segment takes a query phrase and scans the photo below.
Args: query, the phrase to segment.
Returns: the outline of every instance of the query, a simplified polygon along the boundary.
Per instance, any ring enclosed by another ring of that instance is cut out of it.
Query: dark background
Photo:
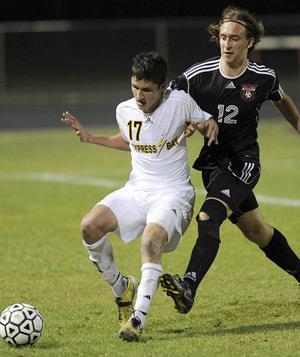
[[[219,51],[217,47],[209,41],[206,28],[209,23],[217,21],[223,9],[230,4],[238,6],[245,6],[262,20],[266,28],[266,35],[275,38],[279,36],[296,36],[299,40],[299,44],[291,48],[275,48],[254,52],[255,59],[274,69],[279,76],[282,87],[300,104],[300,6],[288,1],[270,5],[265,1],[253,1],[245,4],[245,1],[195,1],[190,0],[156,1],[145,0],[135,1],[114,0],[92,1],[41,1],[1,1],[0,9],[0,129],[44,127],[61,127],[60,118],[62,111],[69,110],[78,116],[84,124],[99,125],[115,125],[115,108],[118,103],[131,97],[130,84],[130,69],[132,57],[137,53],[146,50],[157,50],[166,57],[169,67],[169,81],[195,62],[217,55]],[[279,115],[269,102],[263,106],[262,117],[275,117]]]
[[[210,0],[206,1],[196,0],[133,0],[129,1],[123,0],[105,0],[93,1],[89,0],[81,1],[66,1],[61,0],[45,1],[27,1],[1,1],[0,10],[0,21],[32,20],[69,19],[90,19],[113,18],[157,17],[188,17],[212,15],[216,15],[220,14],[223,8],[230,4],[238,6],[245,7],[256,14],[294,14],[300,11],[300,4],[298,0],[290,1],[238,1],[224,1]]]

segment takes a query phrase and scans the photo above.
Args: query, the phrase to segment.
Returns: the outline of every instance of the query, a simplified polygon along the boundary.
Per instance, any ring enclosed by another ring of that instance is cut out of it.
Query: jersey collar
[[[241,77],[246,71],[248,67],[249,60],[247,60],[245,67],[241,73],[239,75],[235,76],[227,76],[222,72],[221,67],[221,59],[220,57],[219,66],[219,71],[224,78],[229,79],[235,79]]]

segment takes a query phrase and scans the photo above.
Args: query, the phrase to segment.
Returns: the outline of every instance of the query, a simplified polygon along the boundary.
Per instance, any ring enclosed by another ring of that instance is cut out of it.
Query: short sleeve
[[[124,115],[122,115],[122,106],[119,104],[116,109],[116,118],[119,129],[121,134],[123,138],[126,142],[129,142],[129,138],[128,137],[126,128]]]
[[[212,116],[211,114],[201,109],[201,108],[196,102],[190,95],[188,95],[189,99],[190,113],[190,121],[193,122],[200,122],[205,121],[211,118]]]
[[[268,99],[275,102],[281,100],[285,93],[280,84],[279,81],[278,77],[275,77],[274,83],[272,88],[267,97],[267,99]]]

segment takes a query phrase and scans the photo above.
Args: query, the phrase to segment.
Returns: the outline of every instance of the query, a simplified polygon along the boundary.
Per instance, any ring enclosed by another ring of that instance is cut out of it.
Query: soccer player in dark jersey
[[[282,89],[277,76],[273,70],[263,65],[250,61],[248,56],[263,35],[264,25],[245,9],[229,6],[223,12],[221,19],[218,23],[209,25],[208,30],[212,39],[219,45],[221,55],[195,64],[172,82],[173,88],[186,90],[203,109],[211,114],[218,122],[219,128],[218,145],[208,146],[206,141],[193,166],[196,170],[202,171],[202,179],[208,193],[197,217],[198,227],[198,238],[195,244],[183,280],[178,275],[164,274],[161,278],[161,284],[166,293],[173,298],[177,310],[181,313],[188,313],[192,307],[198,286],[212,264],[217,254],[220,242],[219,229],[223,221],[227,218],[236,225],[247,238],[258,245],[268,258],[293,277],[300,283],[300,261],[289,245],[284,235],[271,225],[265,222],[260,212],[253,190],[259,179],[260,169],[259,146],[257,140],[257,129],[260,107],[264,101],[270,100],[299,134],[300,130],[300,114],[293,101]]]

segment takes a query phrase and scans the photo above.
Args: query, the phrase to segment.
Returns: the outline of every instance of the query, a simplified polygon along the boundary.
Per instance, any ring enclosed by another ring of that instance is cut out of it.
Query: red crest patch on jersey
[[[256,94],[256,89],[257,85],[255,84],[242,84],[242,88],[240,94],[241,98],[246,101],[251,101],[255,98]]]

